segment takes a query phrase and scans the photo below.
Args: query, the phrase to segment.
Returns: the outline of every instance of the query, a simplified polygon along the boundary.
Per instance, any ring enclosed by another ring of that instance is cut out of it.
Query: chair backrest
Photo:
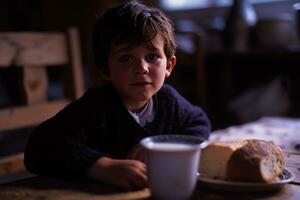
[[[175,78],[174,84],[179,91],[186,97],[194,103],[201,105],[205,110],[207,107],[207,90],[205,63],[205,33],[200,31],[199,32],[187,31],[181,31],[177,30],[175,31],[178,47],[176,53],[177,61],[175,69],[175,73],[171,75]]]
[[[78,98],[84,93],[84,86],[82,69],[81,56],[78,32],[76,28],[69,28],[68,33],[60,32],[6,32],[0,33],[0,69],[12,67],[22,68],[22,81],[25,103],[21,105],[7,107],[0,109],[0,133],[3,131],[18,129],[35,126],[52,116],[73,100]],[[59,70],[63,70],[64,96],[56,100],[48,100],[49,80],[48,71],[52,66],[56,66]],[[16,155],[11,155],[0,159],[0,175],[7,173],[13,173],[19,170],[25,169],[23,163],[23,153]]]

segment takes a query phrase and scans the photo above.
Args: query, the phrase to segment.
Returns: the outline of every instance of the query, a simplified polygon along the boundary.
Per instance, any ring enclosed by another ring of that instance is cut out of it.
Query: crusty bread
[[[250,139],[252,140],[244,140],[232,142],[218,142],[209,144],[201,153],[200,168],[200,174],[205,177],[225,180],[259,182],[269,182],[275,179],[279,175],[281,174],[284,168],[284,159],[283,154],[280,148],[272,142],[268,142],[263,140]]]
[[[229,159],[234,151],[242,146],[247,142],[245,141],[238,141],[234,142],[217,142],[209,144],[208,146],[203,149],[201,153],[200,166],[199,172],[206,177],[216,179],[226,179],[227,175],[226,174],[227,167],[227,163]]]
[[[281,174],[284,168],[284,158],[281,149],[272,142],[268,142],[261,140],[249,140],[245,145],[235,151],[231,156],[227,164],[227,177],[229,180],[240,181],[265,182],[269,182],[275,179],[279,175]]]

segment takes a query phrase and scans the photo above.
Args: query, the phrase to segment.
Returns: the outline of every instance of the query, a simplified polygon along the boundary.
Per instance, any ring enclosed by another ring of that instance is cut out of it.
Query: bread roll
[[[261,140],[249,140],[247,144],[236,150],[231,156],[227,164],[227,179],[235,181],[263,182],[270,182],[272,181],[283,172],[284,166],[284,158],[281,149],[272,142],[269,142]]]
[[[200,162],[200,169],[199,169],[201,176],[210,178],[235,181],[258,182],[268,182],[272,181],[283,172],[284,166],[284,158],[281,149],[276,145],[274,143],[261,140],[251,139],[249,140],[244,140],[232,142],[217,142],[209,144],[206,148],[202,150]]]
[[[227,175],[226,174],[227,167],[227,163],[229,159],[234,151],[242,146],[247,142],[245,141],[239,141],[235,142],[217,142],[209,144],[207,147],[202,150],[201,155],[200,164],[200,168],[199,170],[200,174],[208,178],[219,179],[226,179]]]

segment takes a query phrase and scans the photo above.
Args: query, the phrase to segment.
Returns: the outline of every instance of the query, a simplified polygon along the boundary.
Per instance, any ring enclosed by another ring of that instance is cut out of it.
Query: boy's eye
[[[124,63],[128,63],[130,61],[130,57],[127,55],[123,55],[125,56],[121,56],[119,60],[120,60],[120,62]]]
[[[151,54],[146,56],[146,60],[149,62],[153,62],[157,60],[158,58],[159,57],[153,54]]]

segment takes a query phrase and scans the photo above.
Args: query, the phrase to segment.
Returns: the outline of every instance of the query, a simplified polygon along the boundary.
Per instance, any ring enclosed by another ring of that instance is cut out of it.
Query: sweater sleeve
[[[201,136],[202,137],[206,140],[208,140],[211,131],[211,127],[210,122],[205,112],[199,107],[191,105],[187,105],[185,112],[186,112],[184,118],[185,120],[183,124],[183,133],[185,134]]]
[[[168,97],[171,111],[169,112],[173,113],[172,119],[173,119],[172,123],[175,127],[176,132],[179,134],[184,134],[193,135],[201,137],[205,140],[208,140],[211,130],[211,126],[210,121],[207,115],[201,107],[192,104],[181,95],[172,87],[168,85],[165,85],[165,90]]]
[[[82,142],[85,136],[82,126],[84,123],[84,119],[87,115],[82,107],[84,107],[85,97],[69,105],[55,116],[38,126],[31,135],[27,143],[25,150],[25,156],[24,160],[26,168],[32,173],[40,175],[64,178],[81,178],[86,176],[86,170],[102,156],[108,156],[89,147]]]

